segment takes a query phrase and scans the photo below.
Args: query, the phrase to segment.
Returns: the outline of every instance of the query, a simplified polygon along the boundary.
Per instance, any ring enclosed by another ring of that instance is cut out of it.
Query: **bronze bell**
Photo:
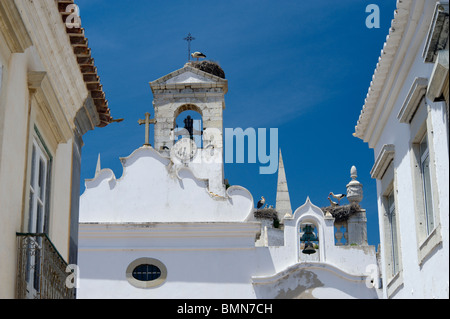
[[[302,252],[304,254],[310,255],[316,253],[316,249],[315,251],[314,246],[312,242],[307,242],[306,241],[305,246]]]
[[[318,241],[318,237],[314,234],[313,229],[314,229],[313,225],[309,224],[305,224],[305,226],[303,229],[304,233],[300,240],[303,242],[305,242],[305,246],[302,252],[302,253],[310,255],[316,253],[316,251],[312,242],[313,241]]]

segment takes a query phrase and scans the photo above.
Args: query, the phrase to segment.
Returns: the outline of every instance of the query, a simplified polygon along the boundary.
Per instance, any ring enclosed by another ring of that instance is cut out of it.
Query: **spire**
[[[276,206],[276,210],[278,213],[278,219],[283,220],[286,214],[292,215],[292,211],[290,199],[284,165],[282,158],[281,150],[280,148],[279,159],[278,180],[277,187]]]
[[[101,170],[101,161],[100,154],[99,152],[98,158],[95,174],[95,176],[99,176],[98,175]]]

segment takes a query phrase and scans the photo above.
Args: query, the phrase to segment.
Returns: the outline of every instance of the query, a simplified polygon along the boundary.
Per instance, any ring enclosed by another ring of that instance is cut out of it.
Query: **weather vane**
[[[186,38],[183,39],[188,42],[188,61],[190,61],[191,55],[191,42],[196,39],[193,37],[192,36],[190,32]]]

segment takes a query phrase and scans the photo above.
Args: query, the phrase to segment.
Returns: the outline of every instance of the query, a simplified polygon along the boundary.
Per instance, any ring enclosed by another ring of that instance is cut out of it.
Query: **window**
[[[136,260],[129,264],[126,271],[126,277],[129,283],[134,287],[143,289],[154,288],[161,286],[166,280],[167,276],[167,269],[165,265],[160,261],[156,259],[152,258],[141,258]]]
[[[419,149],[420,151],[419,157],[420,159],[420,173],[422,181],[424,206],[425,221],[427,236],[431,233],[435,226],[434,220],[433,197],[431,183],[431,179],[430,160],[428,144],[427,136],[425,135],[420,143]]]
[[[402,249],[400,232],[399,217],[397,178],[397,173],[395,167],[395,151],[392,147],[384,148],[376,162],[374,173],[379,182],[380,191],[380,234],[381,246],[383,254],[382,256],[384,279],[384,284],[386,288],[386,292],[388,297],[393,295],[403,285],[402,266]]]
[[[132,273],[133,278],[134,278],[139,281],[152,281],[157,279],[161,277],[161,271],[158,267],[154,265],[144,264],[145,265],[140,265],[135,268]]]
[[[423,100],[421,104],[413,118],[410,125],[411,133],[411,162],[413,182],[413,192],[411,197],[414,198],[414,204],[418,258],[418,264],[422,265],[434,249],[440,245],[442,241],[439,211],[439,204],[438,191],[436,181],[436,175],[435,156],[433,144],[433,125],[431,116],[429,116],[430,108]]]
[[[386,214],[389,225],[389,233],[391,256],[391,268],[390,266],[391,273],[391,277],[393,277],[398,273],[399,269],[399,250],[398,243],[397,224],[397,220],[395,204],[394,192],[392,190],[386,197]]]
[[[30,167],[31,172],[30,177],[28,211],[28,223],[27,232],[33,234],[38,234],[47,233],[47,224],[48,210],[51,158],[47,152],[36,129],[36,134],[33,138]],[[27,285],[27,297],[34,298],[40,290],[40,284],[42,237],[40,236],[30,237],[28,251],[35,252],[27,256],[27,267],[26,277]]]
[[[47,210],[48,192],[47,192],[49,185],[49,157],[37,139],[34,138],[32,147],[31,168],[29,204],[29,212],[28,233],[45,233],[45,223]]]

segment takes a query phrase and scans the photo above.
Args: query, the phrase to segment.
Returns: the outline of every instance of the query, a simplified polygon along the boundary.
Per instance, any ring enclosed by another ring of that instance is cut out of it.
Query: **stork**
[[[262,196],[260,200],[257,204],[257,209],[259,209],[264,206],[265,202],[265,198]]]
[[[195,52],[191,54],[192,57],[197,59],[198,62],[199,58],[206,58],[206,55],[200,52]]]
[[[330,206],[334,208],[334,207],[338,206],[338,203],[331,200],[330,196],[328,196],[328,200],[330,201]]]
[[[330,192],[329,195],[330,197],[330,195],[339,201],[338,202],[337,204],[340,205],[340,200],[341,200],[347,196],[344,194],[338,194],[336,195],[332,192]]]

